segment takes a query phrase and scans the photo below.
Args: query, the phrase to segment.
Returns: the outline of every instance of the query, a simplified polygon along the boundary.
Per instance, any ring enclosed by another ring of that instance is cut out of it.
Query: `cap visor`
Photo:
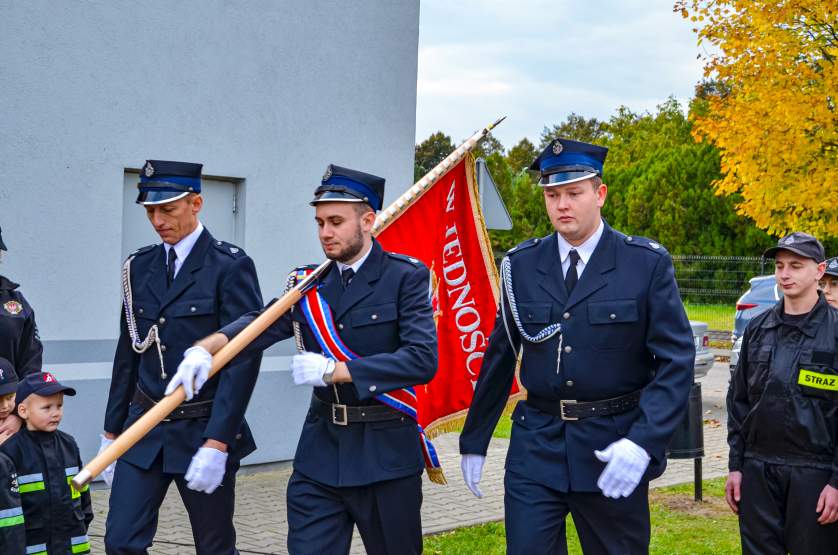
[[[356,202],[354,203],[366,202],[362,199],[347,193],[336,191],[325,191],[314,198],[310,203],[311,207],[319,203],[328,202]]]
[[[795,254],[799,256],[813,260],[818,263],[822,262],[818,260],[810,254],[802,251],[792,246],[776,246],[768,249],[763,253],[763,258],[775,258],[777,253],[784,250]]]
[[[0,396],[7,395],[11,393],[15,393],[19,382],[11,382],[0,385]]]
[[[157,191],[141,191],[138,195],[136,202],[137,204],[146,205],[158,205],[174,201],[185,197],[191,193],[187,192]]]
[[[566,185],[589,179],[598,175],[596,172],[584,171],[579,172],[575,171],[573,172],[561,172],[548,175],[542,177],[539,183],[541,187],[550,187]]]
[[[76,391],[75,389],[61,384],[57,382],[52,382],[36,391],[31,392],[34,394],[42,396],[48,396],[53,395],[57,393],[63,393],[69,396],[76,396]]]

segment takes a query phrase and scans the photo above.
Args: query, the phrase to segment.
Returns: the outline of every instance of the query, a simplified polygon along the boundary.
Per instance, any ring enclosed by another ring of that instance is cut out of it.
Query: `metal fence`
[[[711,330],[725,332],[728,338],[733,327],[736,301],[749,287],[749,279],[773,271],[773,267],[767,266],[763,257],[721,256],[697,256],[673,255],[672,257],[680,293],[690,319],[706,322]]]

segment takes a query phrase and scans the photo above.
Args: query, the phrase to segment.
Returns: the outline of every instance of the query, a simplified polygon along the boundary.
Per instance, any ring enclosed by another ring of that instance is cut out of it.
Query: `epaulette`
[[[659,243],[645,237],[629,235],[625,237],[624,242],[629,245],[640,247],[644,247],[659,254],[667,253],[667,250]]]
[[[392,258],[404,262],[408,263],[415,267],[420,267],[424,264],[419,259],[406,255],[398,253],[390,252],[389,251],[385,253]]]
[[[542,239],[540,238],[531,238],[513,247],[506,252],[510,255],[514,254],[526,249],[534,246],[540,243]]]
[[[130,253],[129,257],[136,257],[152,251],[159,244],[153,244],[147,246],[141,247]]]
[[[240,257],[245,256],[245,252],[240,248],[232,244],[219,240],[215,240],[212,245],[218,250],[235,259]]]

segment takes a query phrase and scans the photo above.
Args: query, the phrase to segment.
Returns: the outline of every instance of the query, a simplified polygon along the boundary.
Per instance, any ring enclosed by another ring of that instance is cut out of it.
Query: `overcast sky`
[[[701,64],[696,58],[699,51],[691,23],[672,11],[673,0],[421,0],[416,142],[441,129],[458,142],[503,114],[509,117],[494,133],[508,149],[525,136],[537,144],[542,127],[563,121],[570,112],[605,120],[622,104],[636,111],[652,110],[671,94],[684,103],[692,96],[694,85],[702,76]]]

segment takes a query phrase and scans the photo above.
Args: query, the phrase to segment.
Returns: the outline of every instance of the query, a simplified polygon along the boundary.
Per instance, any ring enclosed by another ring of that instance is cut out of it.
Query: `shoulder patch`
[[[390,257],[394,259],[409,263],[415,267],[419,267],[423,266],[422,261],[417,258],[399,253],[395,253],[387,251],[386,254]]]
[[[507,251],[507,254],[514,254],[522,251],[528,248],[538,245],[542,240],[541,238],[531,238],[513,247]]]
[[[139,248],[131,253],[129,256],[133,256],[134,257],[142,255],[152,251],[154,248],[158,246],[158,244],[154,244],[150,245]]]
[[[213,245],[216,249],[233,258],[238,258],[246,255],[244,250],[240,248],[235,245],[219,240],[214,240]]]
[[[643,247],[656,253],[663,254],[669,252],[662,245],[646,237],[629,235],[625,237],[624,241],[626,244],[638,247]]]

